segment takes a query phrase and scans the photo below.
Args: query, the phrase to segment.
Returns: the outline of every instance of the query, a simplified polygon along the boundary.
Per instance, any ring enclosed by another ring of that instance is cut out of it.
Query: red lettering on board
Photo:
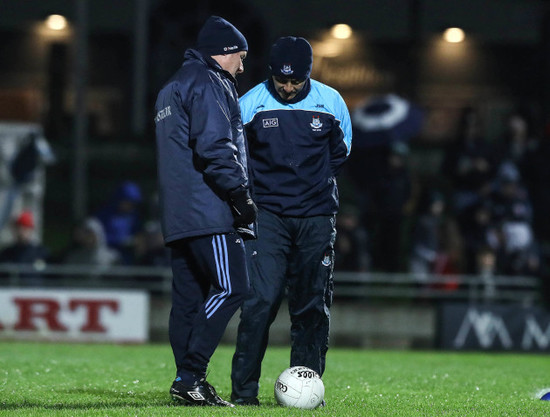
[[[14,298],[14,303],[19,307],[19,320],[14,327],[15,330],[38,330],[35,321],[40,318],[46,322],[49,330],[56,331],[66,331],[68,330],[64,325],[60,323],[58,318],[60,309],[61,307],[58,301],[46,298]]]
[[[101,300],[79,299],[72,299],[69,304],[69,309],[73,311],[82,306],[86,309],[87,315],[87,322],[79,329],[83,332],[95,332],[104,333],[108,330],[100,323],[100,316],[99,314],[102,307],[108,308],[115,313],[119,310],[119,303],[115,300]]]

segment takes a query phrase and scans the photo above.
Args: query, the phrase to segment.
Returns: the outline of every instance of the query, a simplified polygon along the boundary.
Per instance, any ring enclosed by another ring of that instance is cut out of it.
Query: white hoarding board
[[[139,343],[148,341],[149,315],[149,296],[147,292],[134,290],[49,289],[0,288],[0,339],[55,340],[65,341],[124,342]]]

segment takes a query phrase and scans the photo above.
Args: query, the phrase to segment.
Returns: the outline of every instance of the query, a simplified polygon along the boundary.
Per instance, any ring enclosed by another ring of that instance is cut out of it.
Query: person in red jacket
[[[49,251],[41,243],[37,241],[35,233],[35,222],[33,213],[29,210],[24,210],[15,218],[12,225],[14,237],[14,243],[0,251],[0,263],[8,263],[32,265],[38,270],[43,268],[48,260],[49,256]],[[21,275],[25,284],[40,285],[43,283],[43,276],[38,272],[26,273]]]

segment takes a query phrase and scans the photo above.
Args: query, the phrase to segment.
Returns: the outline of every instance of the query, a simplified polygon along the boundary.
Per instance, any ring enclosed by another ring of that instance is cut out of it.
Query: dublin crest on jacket
[[[314,131],[320,131],[323,125],[320,120],[320,116],[313,116],[312,123],[311,121],[310,125]]]

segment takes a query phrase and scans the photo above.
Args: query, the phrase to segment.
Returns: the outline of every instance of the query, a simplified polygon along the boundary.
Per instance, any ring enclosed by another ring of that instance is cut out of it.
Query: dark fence
[[[336,271],[335,276],[335,297],[341,299],[373,298],[384,299],[417,299],[436,300],[511,302],[527,305],[536,305],[542,301],[541,281],[537,278],[526,276],[428,275],[373,273],[356,273]],[[119,266],[106,268],[90,266],[64,265],[29,265],[1,264],[0,269],[0,286],[31,287],[41,286],[45,287],[98,288],[138,288],[147,290],[154,294],[170,294],[172,274],[170,268],[146,267],[133,267]]]

